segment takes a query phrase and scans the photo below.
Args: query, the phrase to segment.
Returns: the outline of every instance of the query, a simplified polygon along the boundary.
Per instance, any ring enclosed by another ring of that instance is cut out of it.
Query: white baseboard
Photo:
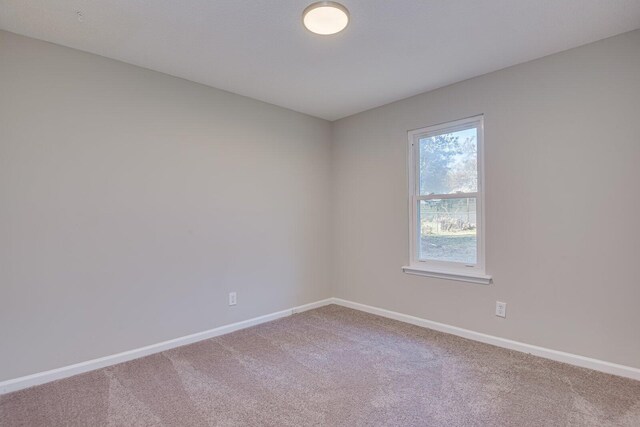
[[[412,316],[338,298],[330,298],[323,300],[212,329],[128,351],[26,376],[0,382],[0,395],[102,368],[211,338],[309,310],[332,304],[338,305],[396,320],[477,341],[577,366],[633,379],[640,380],[640,369],[546,348],[485,334]]]
[[[222,335],[298,313],[327,305],[333,303],[333,297],[323,300],[261,316],[201,332],[127,351],[63,367],[21,377],[0,382],[0,395],[61,379],[135,359]]]
[[[540,357],[606,373],[633,379],[640,380],[640,369],[573,354],[528,344],[477,332],[404,314],[337,298],[332,298],[332,303],[346,307],[419,326],[477,341],[520,352],[531,354]]]

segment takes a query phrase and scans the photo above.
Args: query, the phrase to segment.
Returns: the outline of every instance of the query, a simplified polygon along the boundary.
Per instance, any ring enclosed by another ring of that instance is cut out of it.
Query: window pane
[[[423,261],[430,260],[457,262],[476,264],[477,258],[476,198],[456,198],[454,199],[443,199],[423,200],[419,201],[419,259]]]
[[[477,191],[477,128],[473,128],[419,139],[419,175],[420,195],[437,194],[450,194],[458,192],[465,192],[469,193]]]

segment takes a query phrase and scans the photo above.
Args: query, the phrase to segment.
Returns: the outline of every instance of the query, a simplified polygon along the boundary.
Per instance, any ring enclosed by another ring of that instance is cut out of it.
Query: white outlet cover
[[[237,304],[237,296],[236,292],[230,292],[229,295],[229,306],[232,306]]]
[[[508,305],[504,302],[497,301],[496,304],[496,313],[495,311],[496,316],[506,318],[506,307]]]

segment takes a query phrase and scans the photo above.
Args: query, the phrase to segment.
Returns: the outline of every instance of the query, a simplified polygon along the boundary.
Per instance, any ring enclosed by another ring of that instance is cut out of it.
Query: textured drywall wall
[[[0,31],[0,381],[147,345],[327,297],[336,296],[498,336],[640,368],[640,289],[635,273],[640,244],[637,214],[640,210],[640,139],[636,124],[640,103],[640,30],[466,81],[331,123],[238,96],[118,62]],[[405,275],[399,269],[408,262],[408,229],[406,169],[406,130],[479,114],[485,114],[487,268],[495,283],[485,286]],[[496,299],[508,302],[507,319],[497,319],[493,313]],[[238,291],[238,306],[227,307],[227,292]]]
[[[636,31],[466,81],[334,122],[332,153],[334,260],[334,292],[335,296],[489,334],[640,368],[640,282],[637,271],[640,252],[640,165],[640,31]],[[486,265],[495,282],[488,286],[407,275],[399,269],[408,263],[407,130],[481,114],[485,115]],[[508,303],[506,320],[494,315],[496,299]]]
[[[329,297],[328,274],[328,220],[330,123],[281,108],[105,58],[0,31],[0,381],[124,351]],[[228,307],[226,295],[237,290],[238,306]]]

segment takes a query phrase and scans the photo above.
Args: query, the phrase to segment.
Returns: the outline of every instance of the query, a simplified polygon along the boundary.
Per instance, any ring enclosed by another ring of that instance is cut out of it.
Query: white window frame
[[[484,119],[483,115],[476,116],[417,129],[408,132],[408,152],[409,216],[410,260],[409,265],[402,268],[405,273],[474,283],[487,284],[491,283],[491,276],[487,275],[485,269],[485,254],[484,191]],[[419,201],[424,200],[455,198],[464,198],[467,197],[476,198],[477,263],[473,265],[457,262],[430,260],[419,260],[419,252],[420,226],[418,217]],[[419,140],[433,136],[462,130],[477,128],[477,191],[470,193],[420,195],[419,182]]]

